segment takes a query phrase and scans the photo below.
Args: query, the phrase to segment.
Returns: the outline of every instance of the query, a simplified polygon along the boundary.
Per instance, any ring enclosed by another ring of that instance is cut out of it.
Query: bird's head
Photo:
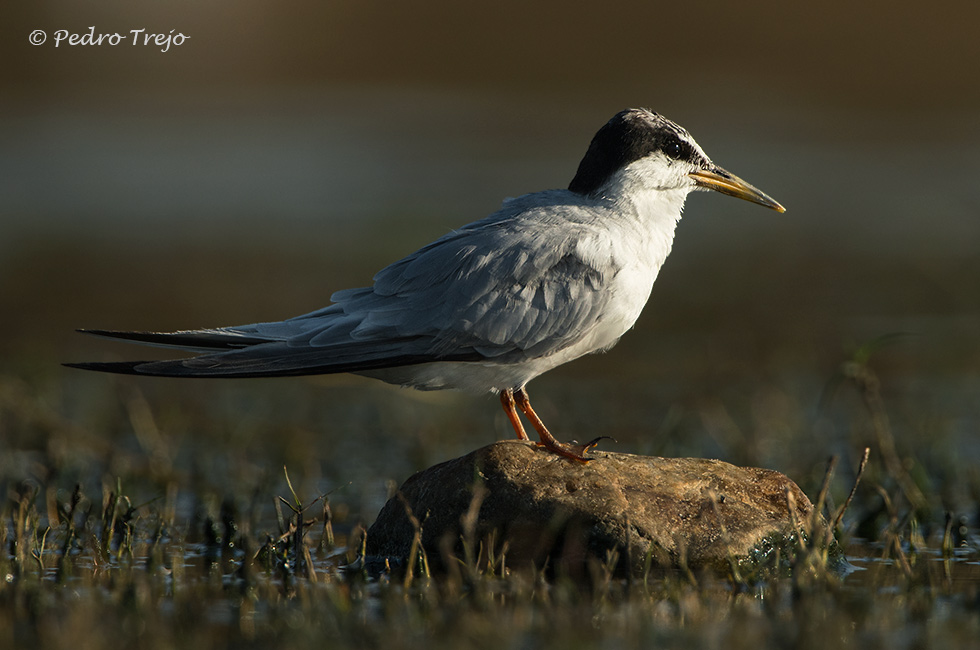
[[[627,183],[633,190],[638,183],[644,189],[687,192],[702,189],[709,189],[750,201],[781,212],[785,210],[780,204],[756,188],[714,164],[685,129],[665,117],[646,109],[627,109],[617,114],[596,133],[569,187],[570,191],[589,196],[601,196]]]

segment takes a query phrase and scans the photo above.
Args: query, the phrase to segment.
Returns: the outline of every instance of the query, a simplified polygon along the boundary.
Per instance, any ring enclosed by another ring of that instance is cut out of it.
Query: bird
[[[327,307],[285,320],[236,326],[163,332],[80,329],[82,333],[198,353],[189,357],[157,361],[91,362],[64,364],[88,370],[150,376],[229,378],[351,373],[421,390],[451,389],[496,394],[519,440],[530,441],[517,411],[524,415],[538,434],[537,447],[582,464],[594,459],[586,454],[602,440],[559,442],[532,408],[525,386],[536,376],[582,356],[610,349],[636,323],[669,252],[689,192],[709,189],[784,213],[783,205],[713,162],[684,127],[647,108],[621,110],[596,132],[567,188],[541,191],[507,199],[492,215],[454,230],[376,273],[372,286],[336,291]]]

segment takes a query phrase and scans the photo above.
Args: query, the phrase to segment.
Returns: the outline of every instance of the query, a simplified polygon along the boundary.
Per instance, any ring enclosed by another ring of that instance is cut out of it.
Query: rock
[[[582,574],[591,562],[615,562],[616,572],[639,574],[677,569],[729,571],[732,562],[745,563],[796,540],[797,526],[809,521],[812,505],[800,488],[783,474],[767,469],[742,468],[717,460],[684,458],[674,459],[592,451],[593,461],[587,464],[572,462],[522,441],[501,441],[410,476],[384,507],[367,534],[367,558],[398,563],[409,557],[416,531],[409,512],[420,522],[421,542],[430,563],[465,557],[464,539],[469,542],[470,553],[505,550],[506,566],[548,566],[570,574]],[[795,520],[790,517],[787,492],[795,504]]]

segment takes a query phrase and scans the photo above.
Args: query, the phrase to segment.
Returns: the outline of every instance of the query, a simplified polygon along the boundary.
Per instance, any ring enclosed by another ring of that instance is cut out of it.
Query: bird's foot
[[[600,441],[604,439],[613,439],[609,436],[600,436],[584,444],[581,444],[574,440],[567,443],[562,443],[555,440],[549,440],[545,439],[536,443],[538,447],[543,447],[556,454],[585,464],[594,459],[585,455],[592,449],[597,446]]]

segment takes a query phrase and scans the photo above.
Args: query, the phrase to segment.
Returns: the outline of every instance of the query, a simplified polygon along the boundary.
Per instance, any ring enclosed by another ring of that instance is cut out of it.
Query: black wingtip
[[[75,332],[103,338],[132,342],[147,345],[188,350],[198,350],[202,351],[239,349],[258,344],[270,342],[267,338],[246,335],[238,332],[231,332],[220,329],[192,330],[169,332],[134,331],[94,329],[81,328]]]
[[[75,332],[96,337],[120,340],[124,340],[139,343],[155,343],[165,336],[164,333],[140,331],[106,330],[104,329],[77,328]]]
[[[137,367],[147,362],[142,361],[134,362],[92,362],[70,363],[62,363],[64,367],[93,371],[121,374],[137,375],[142,374],[137,369]]]
[[[169,333],[141,331],[133,331],[113,330],[82,328],[74,330],[78,333],[104,338],[128,340],[141,343],[150,342],[156,342],[168,336],[172,337],[173,335]]]

